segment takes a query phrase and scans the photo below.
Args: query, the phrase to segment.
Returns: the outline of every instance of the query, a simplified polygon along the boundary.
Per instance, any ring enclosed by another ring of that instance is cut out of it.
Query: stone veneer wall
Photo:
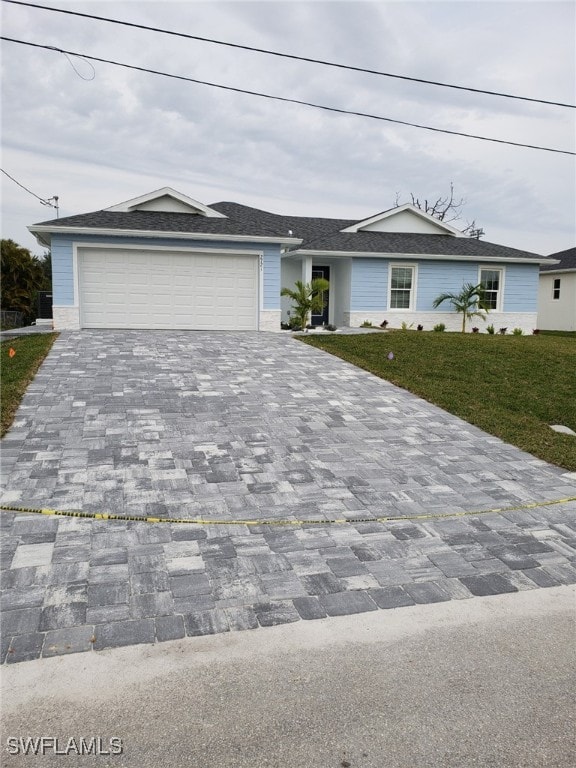
[[[462,315],[454,312],[350,312],[344,314],[344,324],[351,327],[359,327],[364,321],[369,320],[375,326],[380,326],[383,320],[388,320],[388,329],[401,328],[403,322],[413,325],[414,330],[420,323],[424,326],[424,330],[431,331],[436,324],[445,323],[447,331],[461,331]],[[472,327],[477,327],[485,334],[487,325],[494,325],[496,334],[501,327],[507,327],[507,333],[511,334],[514,328],[521,328],[524,334],[532,334],[533,329],[537,328],[537,312],[522,313],[510,312],[489,312],[485,321],[478,316],[466,321],[467,332],[471,331]]]
[[[281,332],[281,310],[261,310],[260,314],[259,331],[266,331]]]
[[[79,308],[72,306],[53,306],[53,321],[55,330],[78,330],[80,327]]]

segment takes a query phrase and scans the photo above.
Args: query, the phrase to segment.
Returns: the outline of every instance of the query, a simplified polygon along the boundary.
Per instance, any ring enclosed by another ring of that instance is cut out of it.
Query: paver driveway
[[[12,661],[72,651],[266,625],[286,621],[566,583],[575,581],[576,504],[570,503],[479,517],[395,522],[353,522],[384,516],[435,514],[515,506],[576,495],[576,477],[532,457],[392,385],[284,334],[117,331],[63,332],[26,395],[12,429],[3,442],[3,504],[147,516],[227,521],[351,519],[350,524],[281,526],[151,524],[39,517],[3,512],[3,656]]]

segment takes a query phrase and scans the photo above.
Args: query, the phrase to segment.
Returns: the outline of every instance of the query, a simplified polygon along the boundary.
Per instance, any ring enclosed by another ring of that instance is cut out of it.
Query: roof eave
[[[49,244],[50,237],[47,241],[41,236],[57,234],[103,236],[116,237],[120,236],[127,237],[137,237],[171,239],[208,240],[231,242],[235,241],[246,242],[271,243],[283,245],[297,245],[303,242],[301,238],[254,235],[242,235],[194,232],[183,232],[140,230],[112,229],[91,227],[76,227],[31,225],[27,228],[41,244]]]
[[[286,252],[284,256],[302,256],[339,257],[405,259],[470,261],[479,262],[496,262],[542,264],[551,264],[549,258],[543,257],[521,257],[491,256],[478,254],[474,255],[424,254],[420,253],[345,251],[296,249]]]

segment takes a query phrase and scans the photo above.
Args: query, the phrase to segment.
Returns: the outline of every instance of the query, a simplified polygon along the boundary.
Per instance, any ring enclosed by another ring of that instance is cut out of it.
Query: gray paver
[[[378,608],[367,592],[355,592],[343,592],[335,594],[327,594],[319,596],[319,601],[330,617],[331,616],[346,615],[375,610]]]
[[[33,660],[40,657],[45,639],[45,633],[30,633],[16,636],[13,639],[7,654],[7,663],[13,663],[24,661]]]
[[[62,333],[25,397],[14,427],[3,440],[2,500],[8,504],[114,512],[120,514],[207,520],[208,524],[153,524],[135,521],[90,520],[1,512],[2,661],[12,662],[32,658],[233,630],[237,631],[340,614],[574,583],[576,579],[576,502],[491,514],[434,519],[434,514],[489,509],[576,496],[576,475],[539,461],[372,375],[281,334],[177,332],[85,331]],[[227,524],[239,520],[302,520],[299,526]],[[374,517],[428,514],[431,519],[378,522]],[[305,521],[348,518],[349,524],[317,525]]]
[[[95,641],[93,645],[95,650],[100,650],[105,648],[139,644],[144,643],[153,643],[155,638],[155,627],[153,619],[141,619],[143,620],[121,621],[96,626],[94,631]]]
[[[156,633],[156,638],[159,642],[163,641],[180,639],[185,636],[185,630],[183,617],[180,615],[171,615],[167,616],[160,616],[155,619]]]
[[[401,586],[392,586],[370,589],[369,594],[379,608],[388,609],[414,605],[415,601]]]
[[[184,616],[184,622],[187,636],[196,636],[219,633],[229,631],[229,624],[223,611],[215,610],[193,612]]]
[[[65,627],[78,626],[86,623],[86,616],[87,606],[85,602],[71,602],[58,605],[48,605],[42,611],[39,628],[42,631],[60,629]]]
[[[46,657],[82,652],[91,650],[94,639],[94,627],[91,625],[85,625],[55,630],[47,632],[42,655]]]

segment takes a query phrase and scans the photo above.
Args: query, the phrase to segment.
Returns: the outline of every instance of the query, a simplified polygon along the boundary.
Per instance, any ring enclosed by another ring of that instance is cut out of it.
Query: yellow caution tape
[[[404,521],[411,520],[433,520],[492,514],[501,514],[509,512],[538,508],[576,501],[576,496],[547,501],[534,502],[512,507],[505,507],[476,511],[446,512],[447,513],[393,516],[351,518],[319,519],[304,520],[298,519],[266,519],[262,520],[244,519],[237,520],[193,518],[188,519],[174,518],[143,517],[109,513],[94,513],[71,510],[58,510],[46,508],[34,508],[0,505],[0,510],[22,513],[96,520],[129,521],[157,523],[208,525],[282,526],[325,525]]]

